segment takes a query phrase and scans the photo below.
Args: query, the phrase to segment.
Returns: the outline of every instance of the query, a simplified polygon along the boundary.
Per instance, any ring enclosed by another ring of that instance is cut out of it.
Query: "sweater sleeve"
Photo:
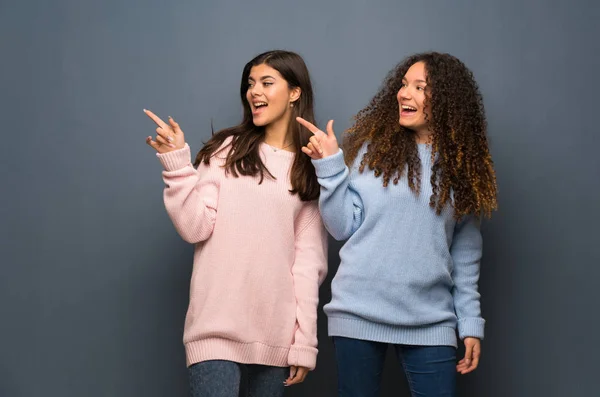
[[[456,224],[450,252],[454,263],[453,272],[454,287],[452,292],[455,310],[458,320],[458,332],[460,338],[473,337],[483,339],[485,320],[481,317],[480,302],[480,295],[478,291],[478,283],[480,271],[480,262],[482,254],[482,238],[480,230],[480,221],[474,216],[468,216]]]
[[[363,203],[358,193],[351,186],[350,181],[349,168],[345,165],[342,149],[337,154],[321,159],[312,161],[315,167],[316,172],[321,189],[319,203],[323,221],[330,234],[338,241],[348,239],[358,228],[362,222],[363,212]]]
[[[184,148],[166,153],[157,155],[164,168],[162,175],[165,183],[164,196],[164,201],[167,212],[177,231],[186,242],[197,243],[208,239],[212,233],[217,215],[217,206],[219,190],[219,176],[222,172],[218,167],[216,159],[211,159],[210,165],[200,164],[196,170],[191,163],[190,147],[186,144]]]
[[[303,208],[304,213],[299,215],[296,229],[295,258],[292,270],[296,300],[296,328],[293,342],[288,355],[288,365],[305,367],[311,370],[316,367],[317,347],[317,310],[319,298],[319,287],[327,275],[327,237],[316,202],[309,202]]]

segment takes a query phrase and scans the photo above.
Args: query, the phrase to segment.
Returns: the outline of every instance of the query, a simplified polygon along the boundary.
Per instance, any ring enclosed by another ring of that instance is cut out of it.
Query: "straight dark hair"
[[[269,178],[274,178],[261,159],[259,151],[260,144],[264,141],[265,128],[254,125],[250,106],[246,98],[249,85],[248,80],[252,67],[265,64],[278,71],[288,84],[289,88],[300,88],[301,92],[299,99],[295,101],[291,111],[290,124],[287,129],[291,134],[296,154],[291,170],[290,179],[292,188],[290,194],[298,194],[302,201],[310,201],[318,198],[320,189],[312,163],[309,156],[304,155],[301,151],[302,146],[306,145],[312,133],[295,121],[295,117],[301,117],[314,124],[313,95],[312,86],[308,70],[304,61],[298,54],[288,51],[274,50],[260,54],[246,64],[243,70],[240,89],[240,96],[243,108],[243,119],[240,125],[222,130],[213,135],[197,155],[194,163],[197,167],[200,163],[209,164],[211,157],[222,150],[229,148],[224,166],[226,170],[236,177],[240,175],[247,176],[260,176],[259,185],[263,180],[266,173]],[[222,147],[223,143],[229,137],[233,138],[228,146]]]

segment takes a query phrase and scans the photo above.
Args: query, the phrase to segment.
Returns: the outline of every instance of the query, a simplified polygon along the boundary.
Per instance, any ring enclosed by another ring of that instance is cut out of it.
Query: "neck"
[[[287,117],[283,117],[280,119],[270,124],[265,127],[265,135],[264,142],[271,146],[281,149],[285,149],[290,150],[291,145],[293,142],[292,138],[288,132],[289,128],[289,114]]]
[[[415,139],[417,144],[431,144],[432,142],[433,134],[430,130],[426,129],[422,130],[419,130],[415,131]]]

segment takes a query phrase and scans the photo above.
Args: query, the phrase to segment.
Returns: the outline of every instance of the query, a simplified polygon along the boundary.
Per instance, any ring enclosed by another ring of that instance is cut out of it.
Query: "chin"
[[[406,128],[410,128],[410,123],[407,123],[407,120],[405,118],[399,117],[399,121],[398,122],[400,126]]]
[[[265,119],[260,118],[257,120],[258,119],[253,119],[253,124],[258,127],[264,127],[269,124],[269,121]]]

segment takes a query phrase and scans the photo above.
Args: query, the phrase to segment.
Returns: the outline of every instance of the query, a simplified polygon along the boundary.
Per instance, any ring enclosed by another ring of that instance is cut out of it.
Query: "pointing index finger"
[[[316,126],[302,118],[303,117],[297,117],[296,119],[299,123],[305,127],[314,134],[321,132]]]
[[[144,113],[150,118],[160,127],[166,130],[167,129],[169,128],[165,122],[152,112],[150,110],[144,109]]]

